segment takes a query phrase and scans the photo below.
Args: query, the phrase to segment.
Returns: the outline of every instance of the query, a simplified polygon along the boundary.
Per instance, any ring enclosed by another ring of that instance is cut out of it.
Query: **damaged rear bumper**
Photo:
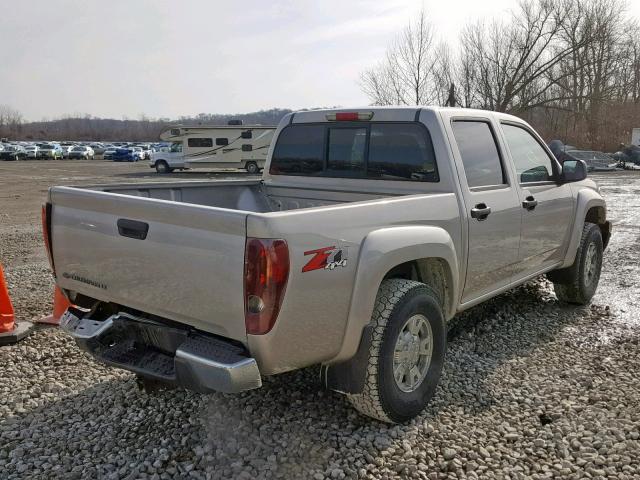
[[[79,346],[101,362],[131,371],[144,377],[205,393],[214,391],[236,393],[257,388],[262,385],[260,372],[255,359],[250,357],[242,347],[219,338],[194,331],[171,326],[145,318],[137,317],[127,313],[114,314],[103,320],[99,320],[83,317],[84,313],[71,307],[61,319],[61,327],[73,337]]]

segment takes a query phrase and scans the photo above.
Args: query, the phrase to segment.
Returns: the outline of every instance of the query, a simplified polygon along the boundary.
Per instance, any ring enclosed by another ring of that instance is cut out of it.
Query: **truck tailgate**
[[[52,252],[59,286],[104,301],[109,301],[196,327],[209,332],[246,342],[244,319],[243,280],[246,225],[246,212],[68,187],[55,187],[50,190],[52,209]],[[145,223],[149,229],[144,239],[135,237],[142,237]]]

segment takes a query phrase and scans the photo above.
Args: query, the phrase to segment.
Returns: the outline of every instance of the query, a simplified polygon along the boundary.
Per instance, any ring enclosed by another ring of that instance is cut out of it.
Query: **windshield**
[[[81,146],[77,146],[73,148],[73,151],[84,151],[85,149],[86,148]]]

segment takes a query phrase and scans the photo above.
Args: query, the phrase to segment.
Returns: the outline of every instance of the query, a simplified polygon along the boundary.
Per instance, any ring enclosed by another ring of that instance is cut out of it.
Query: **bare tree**
[[[569,2],[562,0],[522,0],[509,22],[495,21],[488,24],[478,23],[467,26],[461,37],[462,64],[472,73],[469,86],[470,94],[480,107],[498,111],[516,113],[556,102],[564,98],[564,94],[556,92],[551,88],[572,72],[558,67],[577,50],[585,46],[590,41],[589,37],[580,38],[574,43],[562,42],[561,35],[565,23],[572,13]]]
[[[382,105],[418,105],[431,103],[443,93],[438,89],[443,78],[436,75],[438,66],[442,67],[441,59],[438,54],[443,52],[447,47],[435,45],[433,25],[428,21],[425,11],[422,10],[416,20],[407,26],[388,48],[385,58],[377,65],[361,74],[360,84],[362,88],[373,104]]]

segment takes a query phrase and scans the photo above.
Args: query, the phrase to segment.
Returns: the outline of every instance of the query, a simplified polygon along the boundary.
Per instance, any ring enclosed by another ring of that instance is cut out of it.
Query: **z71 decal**
[[[342,247],[330,246],[314,250],[304,252],[304,256],[314,255],[302,269],[302,272],[307,272],[322,269],[333,270],[337,267],[347,267],[347,247]]]

